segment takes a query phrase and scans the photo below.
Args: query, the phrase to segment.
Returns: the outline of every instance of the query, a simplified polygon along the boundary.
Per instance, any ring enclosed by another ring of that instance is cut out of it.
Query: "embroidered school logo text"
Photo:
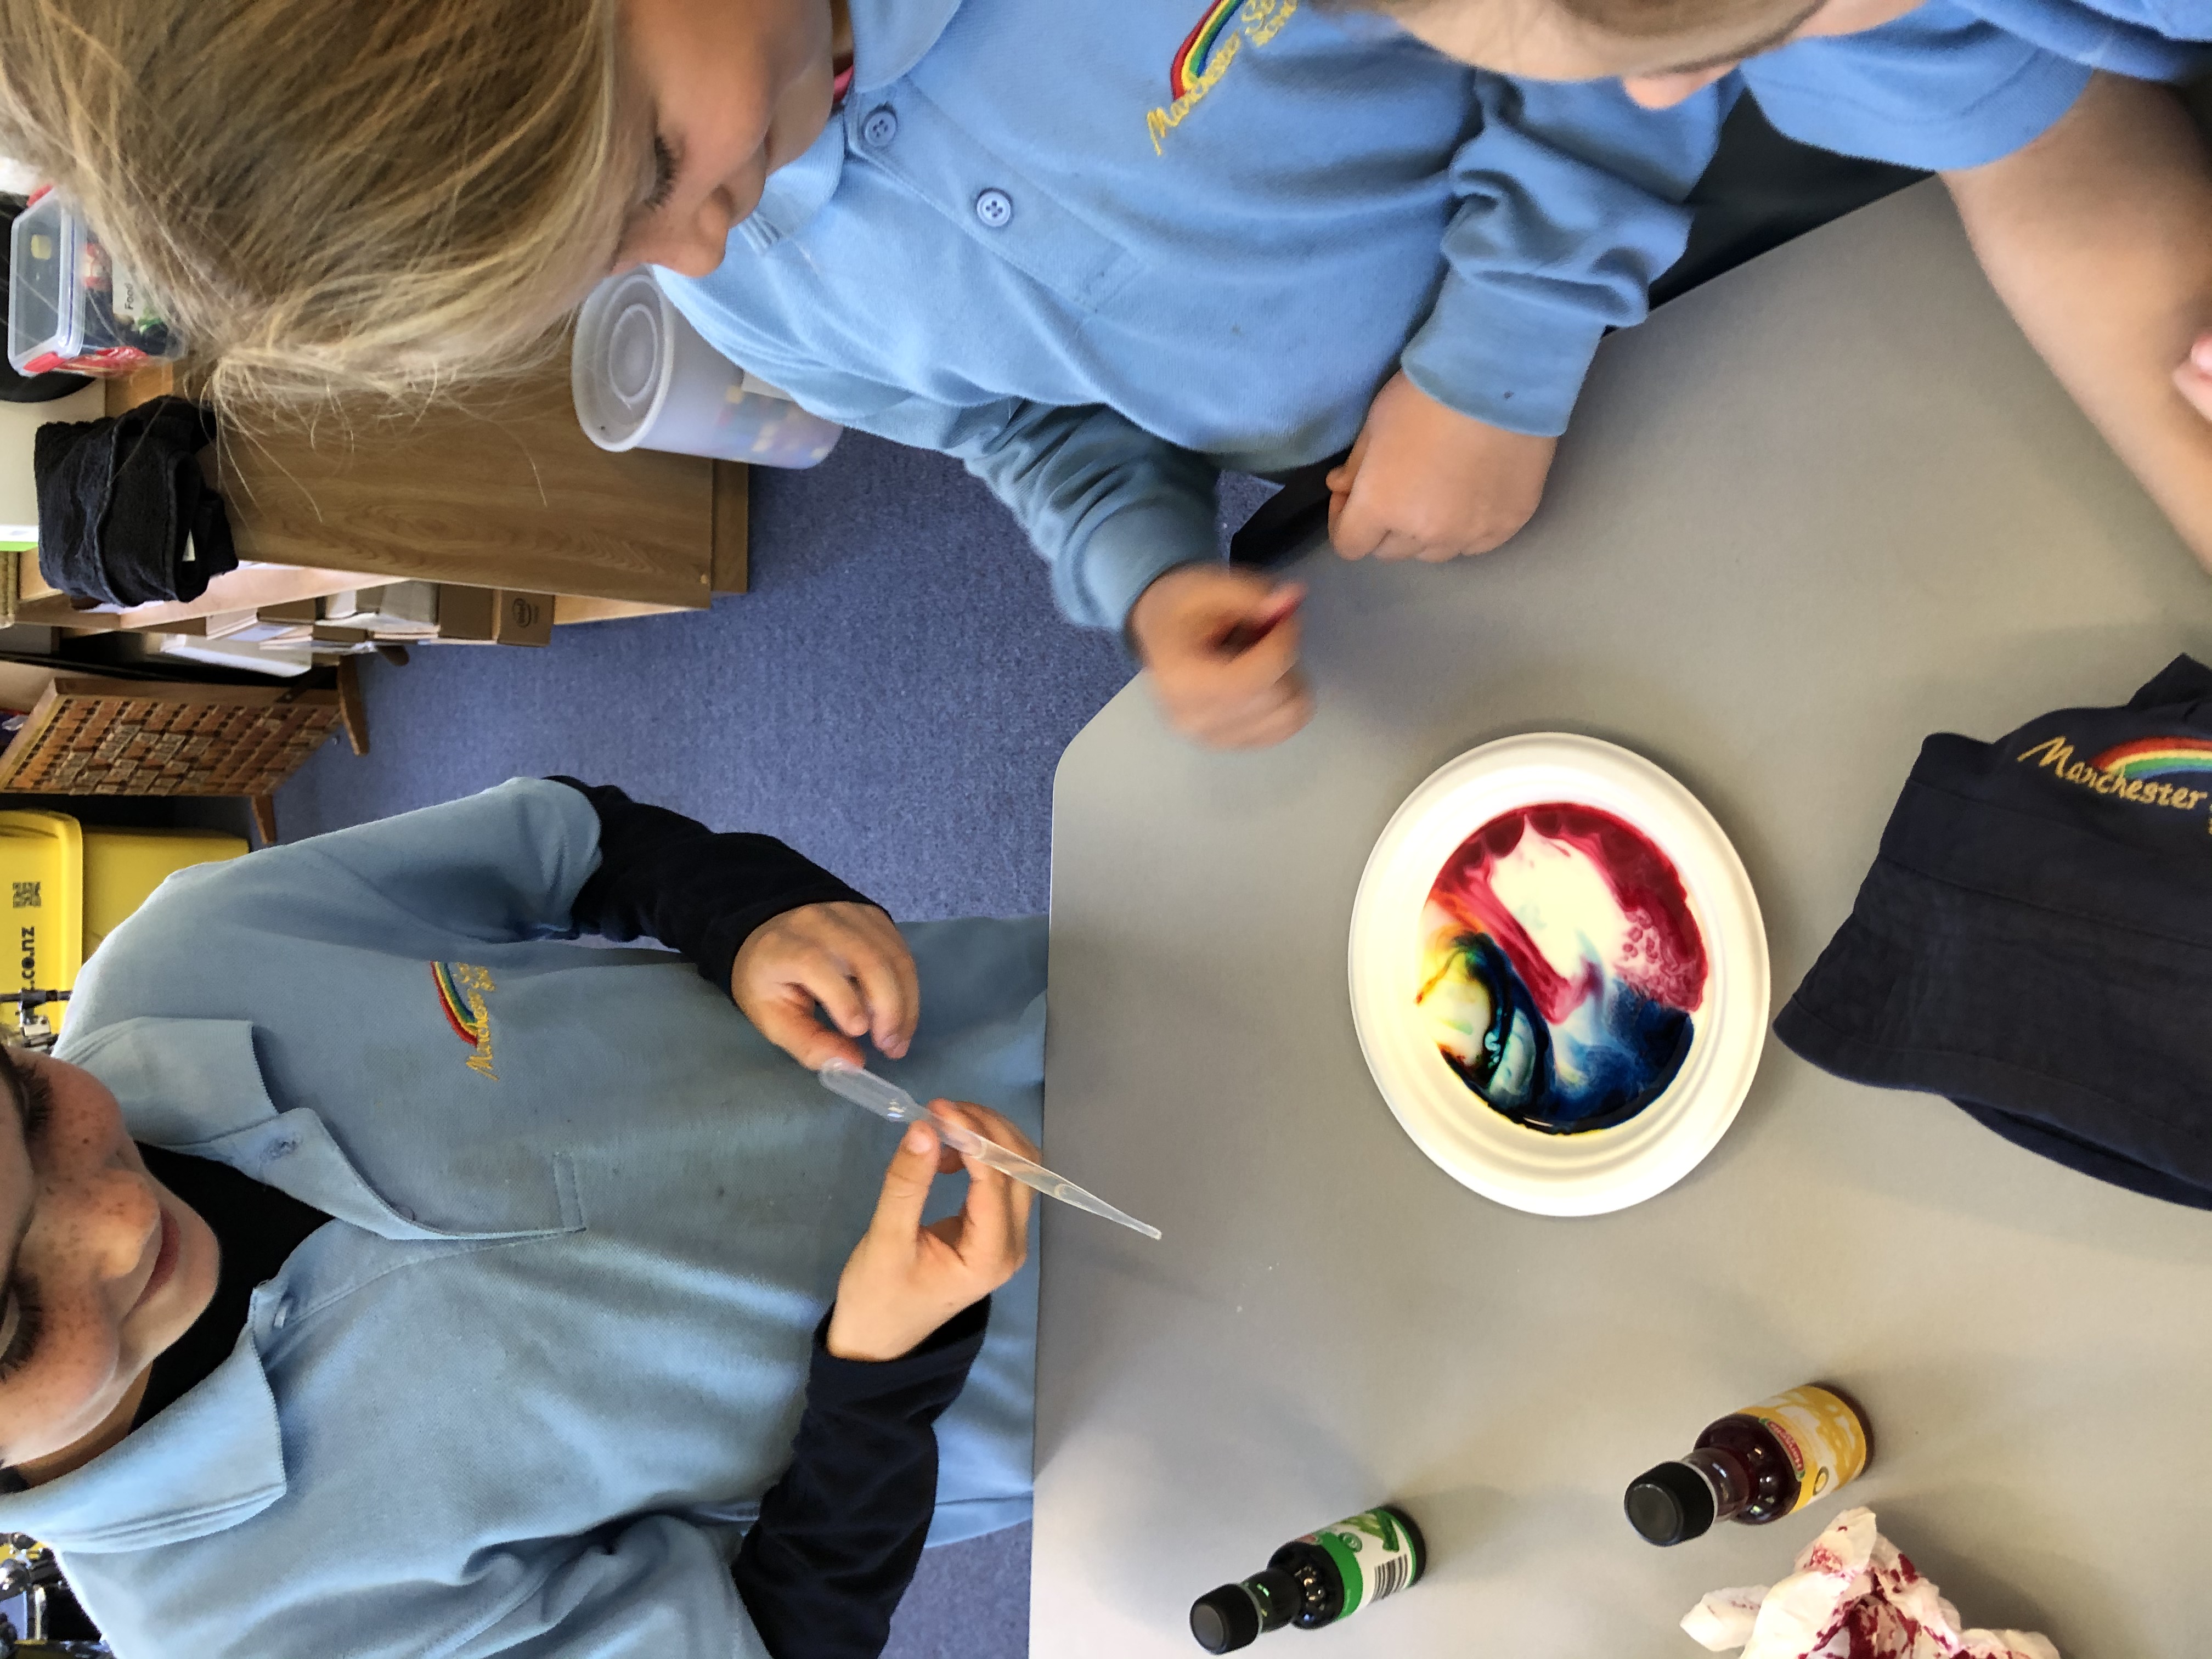
[[[1169,69],[1169,101],[1146,112],[1146,127],[1156,154],[1164,155],[1164,141],[1206,98],[1228,72],[1247,43],[1255,48],[1267,46],[1299,9],[1300,0],[1215,0],[1177,49]]]
[[[2212,797],[2212,790],[2166,781],[2172,778],[2203,777],[2212,782],[2212,740],[2193,737],[2152,738],[2132,740],[2109,749],[2089,761],[2076,760],[2071,744],[2061,735],[2039,742],[2015,757],[2017,761],[2048,769],[2065,781],[2093,792],[2149,805],[2192,811]]]
[[[433,963],[428,965],[441,1008],[449,1026],[470,1049],[465,1062],[469,1068],[496,1082],[499,1079],[494,1067],[491,1022],[486,997],[496,988],[490,973],[483,967],[457,963]]]

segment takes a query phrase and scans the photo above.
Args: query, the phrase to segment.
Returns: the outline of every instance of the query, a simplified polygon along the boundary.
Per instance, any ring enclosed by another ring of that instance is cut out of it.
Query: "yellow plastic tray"
[[[83,828],[71,816],[50,811],[0,811],[0,896],[9,899],[11,965],[0,988],[73,988],[84,960],[173,873],[192,866],[243,855],[248,844],[238,836],[192,830]],[[15,1004],[0,1004],[0,1040],[18,1040],[22,1030]],[[38,1009],[58,1031],[64,1026],[66,1004],[49,1002]]]
[[[72,988],[82,964],[83,944],[83,837],[76,819],[57,811],[0,811],[0,893],[9,903],[4,989]],[[21,1028],[18,1005],[0,1003],[0,1036],[19,1039]],[[58,1030],[64,1004],[46,1003],[40,1010]]]
[[[82,830],[82,955],[88,958],[117,926],[139,908],[169,875],[192,866],[239,857],[248,851],[247,843],[239,836],[196,830],[117,829],[88,826]]]

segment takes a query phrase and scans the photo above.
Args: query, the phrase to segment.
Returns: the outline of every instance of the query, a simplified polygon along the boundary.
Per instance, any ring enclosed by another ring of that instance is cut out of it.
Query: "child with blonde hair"
[[[1572,136],[1626,100],[1613,88],[1520,90],[1439,56],[1387,21],[1301,0],[1138,0],[1098,8],[994,0],[0,0],[0,150],[23,155],[71,189],[216,362],[218,394],[416,390],[515,362],[608,270],[647,262],[720,349],[834,420],[958,456],[1009,504],[1050,563],[1060,605],[1077,622],[1124,631],[1177,726],[1214,744],[1276,742],[1307,719],[1294,586],[1219,563],[1213,492],[1221,469],[1280,475],[1350,451],[1335,529],[1346,554],[1440,560],[1495,545],[1528,518],[1598,336],[1643,315],[1646,284],[1679,253],[1688,216],[1656,198],[1680,165],[1576,151]]]

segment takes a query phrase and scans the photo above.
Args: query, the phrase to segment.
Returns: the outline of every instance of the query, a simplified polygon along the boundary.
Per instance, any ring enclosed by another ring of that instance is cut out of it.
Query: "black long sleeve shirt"
[[[556,775],[553,780],[584,793],[599,818],[601,863],[572,903],[572,915],[580,930],[620,941],[650,936],[695,963],[703,978],[727,993],[735,957],[747,937],[762,924],[789,910],[819,902],[872,901],[773,836],[748,833],[718,833],[672,811],[633,801],[619,789]]]
[[[955,1316],[908,1356],[884,1364],[839,1360],[826,1351],[827,1313],[816,1331],[805,1407],[787,1471],[768,1492],[732,1570],[740,1596],[774,1659],[876,1659],[888,1638],[890,1618],[914,1572],[934,1508],[938,1455],[933,1425],[957,1396],[985,1337],[988,1299]],[[772,836],[716,833],[678,813],[633,801],[619,789],[556,778],[587,798],[599,819],[601,862],[571,908],[578,928],[621,941],[650,936],[694,961],[704,978],[727,992],[736,952],[753,930],[774,916],[812,902],[870,901]],[[210,1374],[237,1343],[250,1295],[327,1216],[220,1164],[151,1147],[141,1148],[150,1170],[209,1222],[222,1250],[218,1289],[209,1307],[188,1333],[155,1362],[137,1422],[145,1422]]]

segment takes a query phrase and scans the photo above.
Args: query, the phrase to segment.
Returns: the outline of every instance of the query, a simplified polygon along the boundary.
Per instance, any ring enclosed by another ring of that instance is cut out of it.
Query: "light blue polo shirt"
[[[109,1452],[58,1481],[0,1499],[0,1526],[52,1542],[92,1616],[121,1655],[377,1656],[763,1655],[727,1570],[745,1522],[788,1461],[815,1325],[870,1212],[898,1131],[829,1096],[684,963],[662,952],[569,945],[571,900],[598,863],[597,819],[585,797],[559,783],[517,781],[479,796],[179,875],[103,945],[81,983],[58,1055],[88,1068],[118,1095],[134,1137],[227,1164],[332,1215],[257,1292],[237,1350],[208,1378]],[[925,1001],[910,1058],[882,1069],[921,1093],[971,1097],[1040,1129],[1044,942],[1042,922],[980,921],[909,927]],[[1029,1512],[1035,1266],[995,1297],[990,1334],[963,1396],[940,1421],[939,1542],[1009,1524]]]
[[[882,435],[959,456],[1007,502],[1052,565],[1059,603],[1078,622],[1118,628],[1138,593],[1168,567],[1216,556],[1214,482],[1219,468],[1279,471],[1328,456],[1352,442],[1373,395],[1400,365],[1443,400],[1558,430],[1602,330],[1641,318],[1645,285],[1680,254],[1688,216],[1647,194],[1708,153],[1717,129],[1710,112],[1662,124],[1681,154],[1612,153],[1612,172],[1525,143],[1491,163],[1481,143],[1486,76],[1437,55],[1384,18],[1302,0],[1133,0],[1078,6],[1026,0],[854,0],[854,80],[841,112],[807,153],[776,173],[716,273],[696,283],[661,273],[664,288],[710,342],[823,416]],[[1540,312],[1545,329],[1514,338],[1460,316],[1479,284]],[[1632,106],[1616,88],[1575,92],[1577,105]]]
[[[665,289],[716,347],[832,420],[961,458],[1009,505],[1051,566],[1058,602],[1079,623],[1118,628],[1141,590],[1169,567],[1216,556],[1213,486],[1219,468],[1279,472],[1329,456],[1352,442],[1375,391],[1399,367],[1437,400],[1499,427],[1534,434],[1563,431],[1602,333],[1642,319],[1649,283],[1680,255],[1690,221],[1680,204],[1713,154],[1732,100],[1749,90],[1783,131],[1814,144],[1925,167],[1964,167],[2010,152],[2055,121],[2097,66],[2172,76],[2192,61],[2168,36],[2205,33],[2203,0],[1936,0],[1878,30],[1771,52],[1672,111],[1642,111],[1613,82],[1514,82],[1447,61],[1377,16],[1301,0],[1131,0],[1101,7],[1006,0],[852,0],[856,73],[843,109],[806,154],[775,174],[717,273],[696,283],[660,273]]]

